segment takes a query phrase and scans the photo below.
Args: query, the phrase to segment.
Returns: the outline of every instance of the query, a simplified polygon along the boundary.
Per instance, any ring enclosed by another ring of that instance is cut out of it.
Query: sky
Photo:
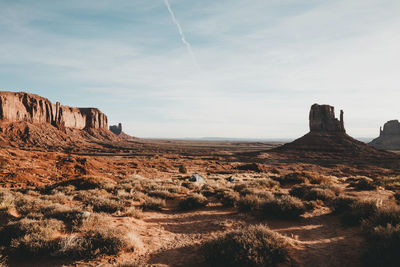
[[[0,0],[0,90],[31,92],[71,106],[96,107],[108,115],[110,124],[122,123],[125,133],[140,137],[177,138],[221,137],[244,138],[296,138],[308,132],[308,112],[313,103],[334,105],[337,113],[343,108],[347,133],[357,137],[376,137],[379,133],[379,127],[389,120],[400,119],[400,0],[169,0],[170,11],[164,0]]]

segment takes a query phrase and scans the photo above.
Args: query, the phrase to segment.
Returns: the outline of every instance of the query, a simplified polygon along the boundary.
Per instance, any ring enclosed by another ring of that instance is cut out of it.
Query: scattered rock
[[[205,179],[200,175],[196,173],[197,174],[192,175],[189,179],[190,182],[202,183],[206,183]]]

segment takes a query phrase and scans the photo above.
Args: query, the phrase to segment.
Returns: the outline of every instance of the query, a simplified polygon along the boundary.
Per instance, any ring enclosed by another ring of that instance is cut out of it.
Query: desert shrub
[[[143,213],[141,209],[138,209],[134,207],[131,207],[128,209],[123,213],[122,212],[122,216],[128,217],[132,217],[138,219],[142,218],[143,217]]]
[[[392,225],[399,225],[400,223],[400,208],[399,206],[391,205],[387,205],[389,206],[385,206],[377,208],[376,211],[362,221],[362,226],[363,230],[367,232],[373,230],[375,227],[380,226],[384,227],[385,226],[389,224]]]
[[[399,190],[400,188],[400,177],[380,177],[380,178],[375,180],[375,183],[380,186],[382,186],[386,189],[391,190]]]
[[[400,224],[395,225],[387,224],[388,225],[373,227],[369,232],[367,236],[367,249],[363,256],[363,259],[365,266],[380,266],[395,267],[399,266],[400,258],[399,248],[400,246]]]
[[[71,231],[74,232],[85,232],[94,231],[99,228],[107,228],[109,225],[109,220],[106,214],[100,213],[98,213],[84,212],[81,220],[76,221],[72,224],[72,228]]]
[[[27,216],[28,214],[35,213],[40,213],[44,215],[50,214],[51,213],[55,210],[64,208],[61,204],[55,203],[49,200],[45,199],[35,198],[28,196],[19,196],[14,200],[14,204],[16,209],[20,215]]]
[[[115,255],[122,251],[133,251],[138,244],[138,239],[132,234],[127,234],[121,231],[107,227],[102,229],[97,229],[94,231],[89,231],[82,236],[74,235],[62,238],[58,242],[58,249],[56,253],[57,256],[67,257],[77,259],[90,259],[98,257],[102,255]]]
[[[14,256],[22,255],[25,257],[31,257],[40,256],[52,253],[55,249],[54,244],[54,237],[63,229],[64,225],[61,221],[53,219],[32,220],[32,219],[23,218],[21,220],[9,223],[0,229],[0,234],[1,238],[0,241],[3,246],[7,247],[7,254]]]
[[[330,200],[336,197],[336,196],[335,192],[328,188],[321,187],[304,184],[300,184],[293,187],[289,190],[290,195],[306,200],[310,201],[313,200],[321,200],[323,201]]]
[[[111,179],[103,177],[93,176],[84,176],[84,177],[73,179],[66,181],[54,184],[54,185],[49,186],[47,190],[49,190],[62,186],[60,187],[72,185],[73,186],[78,190],[101,189],[111,189],[115,187],[115,181]]]
[[[232,232],[228,233],[222,237],[217,238],[207,242],[202,246],[201,250],[206,260],[207,266],[222,266],[237,267],[245,266],[249,267],[268,266],[276,266],[280,263],[284,262],[289,259],[287,250],[288,244],[284,237],[262,225],[257,226],[252,226]]]
[[[7,257],[4,256],[0,254],[0,267],[6,267],[8,266],[7,261]]]
[[[187,174],[188,172],[188,171],[185,165],[181,165],[179,168],[179,173],[183,174]]]
[[[140,191],[133,191],[131,194],[131,199],[135,201],[141,201],[147,199],[149,196],[146,194]]]
[[[44,200],[48,200],[54,202],[62,204],[66,204],[68,201],[72,200],[72,196],[67,196],[63,193],[62,192],[54,191],[53,194],[49,195],[40,196],[40,199]]]
[[[100,197],[91,198],[84,202],[86,205],[90,205],[93,209],[93,211],[98,212],[115,213],[113,212],[121,211],[125,209],[126,205],[123,201],[118,201],[104,197],[98,196]]]
[[[185,187],[181,186],[177,184],[170,184],[166,185],[163,185],[163,188],[168,191],[172,193],[179,194],[184,194],[188,192],[189,190]]]
[[[260,188],[270,188],[279,187],[280,183],[270,178],[265,178],[261,179],[258,179],[254,181],[254,184],[258,184]]]
[[[200,192],[203,195],[207,197],[212,196],[216,194],[217,194],[217,192],[214,187],[210,186],[212,185],[204,184],[201,189]]]
[[[301,200],[297,198],[289,196],[281,196],[283,197],[270,199],[262,203],[260,208],[262,217],[267,217],[282,218],[289,219],[295,219],[306,212],[307,208]]]
[[[72,224],[73,222],[77,222],[82,220],[83,212],[78,208],[71,208],[66,206],[60,205],[54,205],[52,209],[47,210],[43,215],[44,217],[57,219],[62,221],[67,224]]]
[[[221,202],[224,207],[234,207],[239,200],[240,200],[240,196],[239,193],[232,191],[224,191],[220,199]]]
[[[283,176],[278,177],[274,177],[274,179],[278,181],[282,185],[289,185],[305,183],[318,184],[330,184],[332,183],[332,179],[330,177],[326,176],[313,172],[308,171],[304,171],[302,172],[295,172],[289,173]]]
[[[195,194],[197,193],[190,195],[183,199],[179,202],[178,206],[180,210],[191,210],[200,208],[205,207],[208,203],[208,202],[207,198],[200,194]]]
[[[343,196],[339,196],[335,198],[329,203],[329,205],[333,214],[342,214],[350,209],[351,205],[357,201],[357,199],[353,197]]]
[[[354,181],[350,183],[350,186],[354,187],[357,190],[375,190],[377,189],[377,185],[374,181],[373,179],[366,177],[356,177]]]
[[[400,192],[396,192],[393,196],[397,203],[398,204],[400,204]]]
[[[366,219],[376,213],[378,208],[377,207],[375,202],[367,201],[355,201],[354,203],[350,204],[349,208],[342,213],[341,218],[343,223],[350,226],[355,226],[360,225],[363,220]]]
[[[14,208],[14,201],[15,197],[9,190],[5,189],[0,189],[0,213],[3,212],[8,212],[13,206]]]
[[[187,181],[183,181],[181,185],[186,188],[192,190],[199,189],[199,184],[194,182]]]
[[[261,205],[261,204],[266,200],[259,197],[260,196],[252,195],[246,195],[242,197],[241,197],[237,203],[238,210],[242,212],[246,212],[255,211],[260,209]]]
[[[158,211],[162,209],[166,205],[165,200],[159,198],[149,197],[145,199],[144,199],[141,204],[140,206],[144,211],[149,210],[154,210]]]
[[[157,189],[159,190],[154,190],[147,192],[148,195],[152,197],[154,197],[166,199],[174,199],[176,196],[176,194],[174,194],[165,189]]]
[[[101,196],[101,197],[105,197],[110,198],[113,196],[105,190],[103,189],[91,189],[89,190],[83,190],[79,191],[73,196],[73,200],[75,200],[83,202],[88,202],[92,200],[90,199],[94,199]]]

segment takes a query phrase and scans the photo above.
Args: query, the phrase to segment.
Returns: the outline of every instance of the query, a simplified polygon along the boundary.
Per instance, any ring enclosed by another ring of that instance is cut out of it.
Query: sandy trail
[[[139,231],[140,236],[146,248],[145,259],[147,265],[154,266],[205,266],[199,250],[200,244],[205,241],[222,234],[228,230],[236,229],[243,225],[264,223],[274,230],[288,237],[292,246],[289,251],[293,261],[286,266],[360,266],[359,258],[363,245],[363,240],[357,228],[351,228],[343,227],[337,217],[329,215],[329,209],[325,208],[319,209],[297,221],[267,220],[262,221],[245,214],[240,214],[234,209],[228,209],[215,205],[201,210],[186,212],[176,212],[172,206],[161,212],[147,212],[143,219],[144,223]]]

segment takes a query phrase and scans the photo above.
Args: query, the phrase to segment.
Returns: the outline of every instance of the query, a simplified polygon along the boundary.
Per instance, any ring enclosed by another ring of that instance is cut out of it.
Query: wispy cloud
[[[172,20],[176,26],[178,30],[182,42],[186,47],[193,61],[193,63],[197,66],[195,67],[199,67],[197,59],[194,52],[193,51],[191,44],[187,41],[182,28],[174,13],[168,0],[164,0],[164,2],[170,14]]]

